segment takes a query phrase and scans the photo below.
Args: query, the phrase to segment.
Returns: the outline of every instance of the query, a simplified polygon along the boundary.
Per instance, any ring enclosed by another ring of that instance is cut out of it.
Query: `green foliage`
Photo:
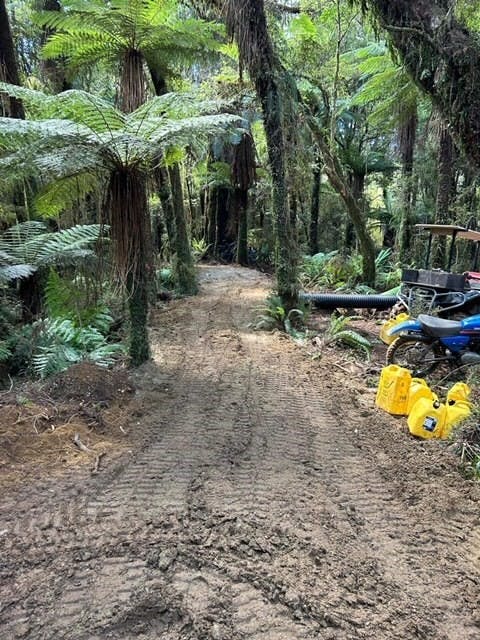
[[[39,268],[51,265],[66,266],[75,266],[96,255],[91,247],[101,238],[104,228],[99,225],[79,225],[55,232],[49,232],[46,224],[38,221],[28,221],[12,226],[0,236],[0,281],[5,281],[28,277]]]
[[[352,319],[351,317],[332,314],[329,325],[325,333],[324,340],[324,345],[333,344],[340,344],[344,346],[363,351],[369,359],[372,347],[368,340],[358,332],[351,329],[347,328]]]
[[[140,52],[149,65],[166,79],[179,77],[181,71],[202,60],[209,60],[214,52],[222,48],[223,25],[181,16],[178,0],[164,0],[160,3],[156,0],[113,0],[107,4],[94,0],[69,0],[62,3],[67,10],[63,12],[43,12],[37,15],[37,22],[54,32],[43,49],[44,58],[63,58],[72,71],[98,64],[101,60],[116,67],[121,63],[126,51],[133,50]]]
[[[0,363],[7,362],[12,355],[12,353],[6,341],[0,341]]]
[[[49,273],[44,293],[46,308],[51,319],[69,319],[77,328],[91,326],[105,334],[107,334],[113,320],[106,306],[102,303],[92,304],[88,294],[89,283],[78,274],[73,281],[67,278],[62,277],[52,268]]]
[[[255,330],[261,330],[272,331],[276,329],[285,332],[295,339],[301,339],[305,338],[305,332],[300,330],[303,327],[306,320],[308,309],[305,307],[300,309],[296,308],[287,311],[283,305],[280,296],[271,293],[267,298],[265,305],[257,309],[258,314],[254,321],[248,325]]]
[[[125,115],[104,101],[86,92],[73,90],[53,96],[0,82],[0,89],[9,95],[22,99],[28,115],[37,119],[25,120],[0,118],[0,148],[3,152],[0,165],[4,178],[12,183],[33,175],[44,188],[50,184],[69,184],[64,181],[79,178],[86,190],[92,185],[90,178],[94,176],[104,185],[111,171],[119,167],[140,169],[147,173],[151,171],[152,165],[172,148],[188,148],[191,153],[206,153],[211,138],[237,130],[242,121],[238,116],[225,113],[204,114],[203,109],[206,105],[200,104],[198,110],[203,115],[194,115],[195,104],[174,93],[154,98],[129,115]],[[218,104],[209,103],[210,109],[218,111]]]
[[[156,274],[157,284],[159,288],[169,289],[173,289],[175,285],[175,276],[172,269],[165,267],[157,270]]]
[[[192,241],[192,251],[193,257],[195,262],[200,262],[207,254],[211,246],[212,245],[208,244],[204,238],[197,239],[193,238]]]
[[[345,258],[339,251],[332,251],[328,253],[319,253],[312,256],[304,256],[300,271],[300,280],[303,288],[316,290],[324,288],[340,291],[354,291],[358,293],[373,293],[372,288],[359,284],[362,276],[362,259],[360,255],[356,254]],[[397,268],[392,269],[390,264],[392,253],[391,249],[382,249],[378,254],[375,260],[377,279],[377,285],[380,290],[391,288],[399,284],[401,277],[401,270]]]
[[[50,319],[44,322],[32,358],[32,367],[35,374],[43,378],[47,376],[64,370],[73,364],[83,360],[87,360],[103,366],[108,366],[114,363],[116,358],[125,351],[123,345],[117,343],[113,344],[108,343],[101,331],[93,325],[81,328],[77,327],[71,320],[58,318],[54,320]]]

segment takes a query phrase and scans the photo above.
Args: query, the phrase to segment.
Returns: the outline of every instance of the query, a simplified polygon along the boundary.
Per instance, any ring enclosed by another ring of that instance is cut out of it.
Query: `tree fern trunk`
[[[149,359],[149,346],[147,325],[149,282],[146,235],[150,230],[147,224],[148,210],[145,175],[134,169],[119,170],[112,172],[108,188],[106,204],[109,215],[114,256],[118,277],[126,284],[130,322],[130,346],[129,355],[133,366],[137,366]]]
[[[170,257],[174,255],[175,251],[176,241],[175,216],[172,200],[172,193],[171,191],[169,177],[167,169],[163,167],[158,167],[155,171],[155,178],[157,190],[162,207],[163,216],[165,223],[169,245],[169,253]]]

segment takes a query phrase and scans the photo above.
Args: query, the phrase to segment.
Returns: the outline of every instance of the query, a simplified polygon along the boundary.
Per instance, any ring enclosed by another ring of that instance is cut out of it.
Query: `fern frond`
[[[77,205],[89,194],[94,192],[99,182],[99,176],[86,173],[84,174],[69,176],[52,183],[46,185],[35,195],[35,206],[38,213],[45,218],[54,217],[58,216],[61,212],[72,208]]]

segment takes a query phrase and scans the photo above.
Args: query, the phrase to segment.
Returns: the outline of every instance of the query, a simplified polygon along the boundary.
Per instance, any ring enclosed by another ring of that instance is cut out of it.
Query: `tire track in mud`
[[[111,486],[91,484],[94,494],[69,509],[60,507],[57,496],[40,526],[22,528],[23,520],[13,536],[3,541],[2,581],[8,581],[8,594],[2,593],[0,620],[10,637],[81,640],[100,638],[189,638],[283,640],[296,638],[467,639],[477,637],[472,616],[479,593],[478,582],[468,581],[468,561],[464,518],[424,522],[421,513],[414,513],[374,465],[370,453],[357,442],[354,422],[322,398],[331,383],[327,374],[320,377],[291,345],[272,336],[245,331],[256,292],[265,293],[254,274],[241,270],[228,270],[230,281],[222,281],[222,268],[208,270],[212,280],[199,300],[182,301],[157,318],[155,357],[158,365],[145,373],[145,399],[150,408],[144,417],[145,442],[132,461],[112,478]]]

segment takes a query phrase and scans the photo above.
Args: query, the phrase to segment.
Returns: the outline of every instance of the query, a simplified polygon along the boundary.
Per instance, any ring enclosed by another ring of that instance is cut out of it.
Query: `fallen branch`
[[[101,459],[107,454],[104,452],[100,452],[96,457],[94,467],[92,470],[92,474],[97,474],[99,470],[100,463]]]
[[[73,439],[74,444],[82,451],[86,452],[87,453],[91,453],[91,449],[90,449],[82,442],[78,433],[75,433],[75,435]]]

